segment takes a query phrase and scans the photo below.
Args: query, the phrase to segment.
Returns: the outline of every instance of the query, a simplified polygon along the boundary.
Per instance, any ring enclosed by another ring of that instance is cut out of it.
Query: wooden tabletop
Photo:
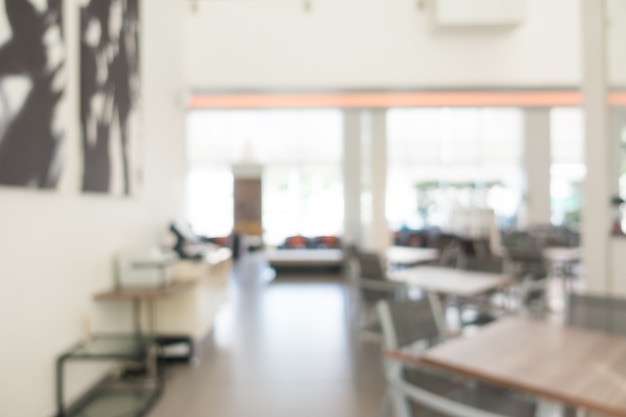
[[[429,248],[418,248],[394,246],[388,249],[386,253],[387,261],[393,264],[400,265],[414,265],[437,260],[439,256],[439,252],[437,249]]]
[[[389,277],[391,280],[404,282],[410,285],[419,287],[425,290],[441,294],[465,297],[472,297],[486,293],[509,285],[513,282],[509,276],[495,273],[472,272],[457,269],[425,266],[421,266],[397,271],[390,272]]]
[[[467,376],[516,389],[609,416],[626,417],[626,337],[607,333],[516,318],[508,318],[486,326],[472,336],[455,339],[441,344],[418,357],[405,354],[397,354],[405,360],[428,364]]]
[[[111,301],[126,300],[151,299],[168,298],[179,294],[195,285],[193,282],[176,282],[166,286],[157,288],[131,288],[115,289],[95,294],[94,297],[95,300],[106,300]]]

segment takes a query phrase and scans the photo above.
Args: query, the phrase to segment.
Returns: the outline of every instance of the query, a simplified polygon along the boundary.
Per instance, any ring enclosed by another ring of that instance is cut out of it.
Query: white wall
[[[0,415],[15,417],[48,417],[54,414],[54,362],[57,355],[77,341],[82,336],[82,319],[86,314],[93,317],[94,330],[111,330],[127,327],[129,309],[126,304],[99,306],[91,300],[93,292],[112,286],[112,255],[121,248],[154,243],[170,219],[182,212],[184,173],[183,116],[181,102],[183,69],[181,64],[182,0],[143,0],[143,96],[145,185],[140,193],[129,199],[80,194],[77,162],[79,149],[78,72],[78,1],[66,0],[66,41],[72,46],[69,77],[66,160],[72,162],[64,174],[61,189],[56,192],[41,192],[0,187],[0,327],[2,334],[0,362],[4,377],[0,394]],[[70,390],[74,396],[98,376],[92,366],[72,366]]]
[[[379,88],[421,88],[499,86],[507,87],[576,86],[580,81],[580,41],[579,0],[528,0],[527,21],[514,29],[435,30],[432,23],[429,0],[426,11],[418,11],[416,0],[312,0],[312,10],[307,14],[302,7],[303,1],[295,0],[253,1],[201,1],[195,14],[187,7],[185,22],[187,75],[190,89],[246,89],[311,88],[316,89]]]
[[[624,50],[624,45],[626,42],[626,0],[606,0],[609,26],[608,24],[607,48],[609,79],[609,85],[622,88],[626,87],[626,54]]]

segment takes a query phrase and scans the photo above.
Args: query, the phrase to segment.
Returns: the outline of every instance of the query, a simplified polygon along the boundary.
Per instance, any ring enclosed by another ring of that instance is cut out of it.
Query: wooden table
[[[160,299],[174,296],[189,289],[194,285],[190,282],[175,282],[162,287],[148,288],[130,288],[114,289],[98,293],[94,295],[94,299],[100,301],[119,301],[132,300],[155,299]]]
[[[141,305],[144,300],[147,304],[147,326],[148,324],[147,334],[153,337],[155,332],[154,325],[154,312],[153,301],[159,299],[164,299],[178,295],[192,288],[194,284],[191,282],[175,282],[162,287],[148,288],[118,288],[98,293],[94,295],[94,300],[99,301],[132,301],[133,307],[133,321],[134,331],[137,336],[141,336],[143,333],[141,315]]]
[[[558,263],[575,263],[580,262],[582,256],[580,247],[549,247],[543,250],[543,255],[545,259],[551,262]]]
[[[386,256],[387,260],[390,264],[398,266],[414,266],[420,264],[437,260],[439,257],[439,252],[437,249],[429,248],[418,248],[394,246],[387,249]]]
[[[626,337],[607,333],[516,318],[507,318],[484,327],[472,336],[451,340],[425,352],[420,356],[407,353],[389,352],[388,356],[405,361],[433,366],[470,377],[515,389],[567,404],[574,407],[617,417],[626,417]]]
[[[512,279],[506,275],[493,273],[473,272],[449,268],[423,266],[394,271],[388,274],[390,279],[396,281],[404,282],[411,286],[415,286],[427,291],[436,293],[442,295],[465,297],[475,297],[489,292],[507,287],[513,283]]]

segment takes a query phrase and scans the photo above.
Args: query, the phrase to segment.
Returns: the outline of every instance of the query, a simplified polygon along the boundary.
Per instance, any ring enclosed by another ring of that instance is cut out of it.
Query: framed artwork
[[[57,187],[64,163],[62,150],[65,138],[64,92],[66,87],[65,60],[66,52],[63,29],[62,0],[0,0],[0,185],[5,185],[43,189],[53,189]]]
[[[82,147],[82,191],[87,192],[130,196],[134,193],[141,179],[141,169],[138,156],[141,136],[139,132],[139,112],[140,82],[139,59],[140,31],[139,0],[88,0],[83,2],[80,18],[81,67],[80,108]]]

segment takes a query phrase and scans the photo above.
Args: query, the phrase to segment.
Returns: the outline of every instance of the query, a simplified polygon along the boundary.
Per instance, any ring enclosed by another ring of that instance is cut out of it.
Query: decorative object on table
[[[62,12],[64,3],[60,0],[37,1],[38,8],[30,0],[0,0],[0,20],[9,24],[0,26],[0,184],[43,189],[52,189],[57,187],[64,163],[61,151],[66,137],[59,121],[64,118],[65,102],[63,98],[66,85],[65,70],[65,49]]]
[[[181,259],[194,260],[200,260],[204,258],[207,253],[213,250],[215,246],[210,239],[195,233],[187,222],[179,219],[171,223],[169,229],[174,235],[176,240],[173,249]]]
[[[149,250],[122,253],[118,255],[116,260],[117,266],[115,287],[119,289],[126,288],[163,287],[171,283],[174,276],[174,267],[178,260],[176,253],[169,251],[165,252],[157,248]]]
[[[82,188],[84,192],[130,195],[135,192],[141,180],[139,129],[138,115],[140,91],[139,51],[140,37],[139,0],[88,0],[81,9],[80,37],[81,57],[80,75],[81,79],[81,111],[83,171]]]

